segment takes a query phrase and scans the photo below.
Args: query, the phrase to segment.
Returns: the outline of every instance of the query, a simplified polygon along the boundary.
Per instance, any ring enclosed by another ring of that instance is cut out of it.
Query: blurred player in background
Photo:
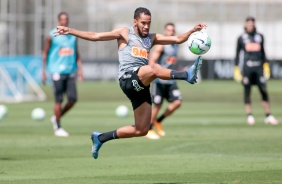
[[[76,79],[76,72],[77,70],[78,80],[82,81],[83,79],[82,65],[77,46],[77,38],[72,35],[66,35],[59,37],[55,37],[53,33],[57,30],[54,28],[47,37],[44,44],[43,57],[43,70],[42,79],[43,85],[46,81],[46,63],[47,65],[47,71],[51,74],[53,85],[53,89],[55,100],[54,111],[54,115],[50,118],[53,125],[54,132],[56,136],[65,137],[69,136],[68,132],[63,129],[61,125],[61,117],[73,107],[77,100]],[[60,26],[68,26],[69,21],[69,17],[67,13],[61,12],[58,16],[58,22]],[[63,97],[64,94],[67,94],[68,101],[62,108]]]
[[[57,30],[56,35],[69,34],[91,41],[100,41],[117,40],[119,60],[119,80],[120,86],[123,91],[130,100],[134,111],[135,124],[133,125],[125,126],[109,132],[104,133],[94,132],[91,135],[93,145],[92,148],[92,155],[96,160],[98,157],[98,152],[102,145],[109,140],[121,138],[129,138],[143,136],[147,134],[150,126],[152,109],[151,108],[151,104],[150,83],[157,78],[160,78],[166,80],[172,79],[177,80],[185,80],[189,83],[194,84],[196,81],[197,73],[201,66],[202,60],[200,56],[191,67],[185,71],[176,71],[161,67],[160,64],[148,65],[148,58],[150,50],[153,45],[180,44],[186,41],[193,32],[198,31],[206,27],[206,24],[202,23],[198,24],[193,28],[187,32],[177,36],[166,36],[159,34],[153,34],[149,33],[151,22],[151,14],[148,9],[140,7],[135,10],[134,17],[134,26],[130,27],[117,28],[109,32],[86,32],[73,29],[63,26],[57,26]]]
[[[181,99],[182,99],[180,91],[175,80],[163,80],[158,78],[154,80],[152,87],[152,98],[155,105],[152,109],[152,122],[151,120],[152,125],[146,137],[150,139],[159,139],[159,136],[165,136],[165,132],[162,127],[162,121],[171,114],[177,109],[181,106]],[[149,61],[150,66],[156,63],[161,65],[162,67],[170,69],[175,69],[177,60],[178,44],[171,44],[169,45],[157,45],[154,50],[151,54]],[[175,25],[172,23],[167,23],[164,28],[165,28],[164,36],[175,36]],[[162,115],[156,118],[158,113],[161,108],[164,99],[166,99],[170,104]],[[157,135],[153,129],[153,126],[157,128]]]
[[[247,17],[245,23],[245,32],[238,38],[236,54],[235,62],[234,75],[234,79],[238,82],[242,82],[244,89],[244,96],[245,110],[247,114],[247,124],[251,125],[255,124],[255,119],[252,114],[251,101],[250,97],[251,91],[251,87],[254,83],[258,86],[262,99],[262,105],[264,109],[266,118],[264,119],[266,124],[278,125],[278,120],[271,115],[270,108],[269,98],[266,87],[266,82],[270,77],[270,70],[269,63],[266,58],[264,47],[264,36],[256,31],[255,22],[255,17]]]

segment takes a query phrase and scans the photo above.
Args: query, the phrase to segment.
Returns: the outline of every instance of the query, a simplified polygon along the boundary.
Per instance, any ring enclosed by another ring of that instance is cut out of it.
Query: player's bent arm
[[[261,37],[262,35],[261,49],[263,64],[263,75],[266,80],[269,80],[271,75],[270,67],[269,62],[266,57],[264,46],[264,38],[262,34]]]
[[[113,40],[121,38],[121,33],[120,35],[119,31],[114,30],[110,32],[102,32],[98,33],[94,32],[87,32],[79,31],[74,29],[70,29],[70,33],[68,34],[71,34],[80,38],[91,41],[106,41]]]
[[[48,54],[51,46],[52,40],[51,36],[48,36],[45,41],[44,44],[44,46],[42,54],[42,80],[43,84],[45,83],[46,79],[46,66]]]
[[[80,38],[83,39],[91,41],[106,41],[118,39],[122,38],[123,35],[122,34],[124,29],[126,28],[120,28],[113,30],[110,32],[98,32],[100,33],[94,32],[90,32],[82,31],[66,27],[62,26],[57,26],[57,32],[53,33],[56,35],[61,35],[70,34]]]
[[[240,36],[237,41],[236,51],[235,62],[235,66],[238,66],[239,64],[239,58],[240,52],[242,48]]]
[[[42,55],[42,57],[43,67],[44,67],[46,66],[46,62],[49,50],[51,46],[52,39],[51,36],[48,36],[45,41],[44,44]]]
[[[176,36],[165,36],[161,34],[156,34],[152,36],[154,36],[153,40],[154,38],[154,45],[159,44],[159,45],[176,44],[180,44],[188,40],[188,38],[193,32],[194,31],[191,31],[187,32],[183,34]]]
[[[238,82],[239,84],[242,80],[242,76],[241,71],[239,67],[239,54],[242,48],[241,37],[239,37],[237,41],[236,52],[235,63],[233,75],[234,80]]]
[[[161,55],[161,54],[163,51],[163,45],[156,45],[153,51],[150,56],[149,61],[149,65],[151,65],[155,64]]]
[[[204,23],[198,23],[194,28],[187,32],[179,35],[177,36],[166,36],[159,34],[153,34],[153,43],[156,44],[164,45],[169,44],[180,44],[188,40],[189,36],[194,32],[199,31],[208,26]]]
[[[77,76],[78,74],[78,79],[79,81],[83,81],[84,79],[83,71],[82,67],[82,63],[79,51],[78,50],[78,44],[76,41],[76,48],[77,46],[76,51],[76,60],[78,69],[77,73],[78,71]]]
[[[267,62],[268,62],[266,56],[264,46],[264,37],[265,36],[261,35],[262,38],[261,47],[262,59],[264,63]]]

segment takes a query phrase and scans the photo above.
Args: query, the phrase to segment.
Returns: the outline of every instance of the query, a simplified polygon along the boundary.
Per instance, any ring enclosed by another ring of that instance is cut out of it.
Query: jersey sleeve
[[[241,39],[242,41],[241,37],[242,36],[240,36],[237,41],[236,53],[235,62],[235,66],[238,66],[239,64],[239,58],[240,52],[242,48],[242,43]]]
[[[56,28],[53,28],[49,33],[49,35],[52,39],[54,37],[54,33],[56,30]]]

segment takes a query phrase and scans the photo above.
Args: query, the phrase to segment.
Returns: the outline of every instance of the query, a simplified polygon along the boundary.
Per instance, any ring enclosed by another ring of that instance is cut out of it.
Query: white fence
[[[140,6],[147,7],[152,13],[152,32],[162,32],[164,24],[168,21],[172,21],[176,23],[178,33],[184,32],[198,22],[203,21],[207,22],[209,26],[207,30],[212,39],[212,47],[210,51],[206,56],[208,59],[223,58],[230,59],[234,58],[236,40],[238,35],[243,32],[243,26],[246,16],[251,15],[256,16],[258,30],[265,35],[265,45],[268,58],[273,59],[282,59],[282,52],[279,52],[282,39],[280,35],[280,31],[282,27],[282,0],[187,0],[140,0],[136,1],[130,0],[43,0],[0,0],[1,11],[0,16],[0,55],[22,55],[26,54],[37,55],[41,54],[44,39],[48,33],[57,23],[57,14],[61,11],[67,11],[70,15],[70,26],[81,30],[104,31],[108,31],[120,25],[131,25],[133,21],[133,13],[136,8]],[[80,52],[83,57],[97,59],[112,59],[117,58],[116,45],[115,41],[99,43],[94,43],[83,41],[79,41]],[[185,44],[181,48],[180,59],[192,59]]]

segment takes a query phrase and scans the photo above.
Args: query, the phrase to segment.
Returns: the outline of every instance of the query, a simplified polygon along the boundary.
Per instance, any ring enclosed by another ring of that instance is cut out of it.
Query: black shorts
[[[179,89],[176,83],[170,84],[166,84],[158,83],[154,82],[152,88],[152,93],[153,103],[159,105],[163,103],[163,99],[165,99],[169,102],[172,102],[176,100],[180,100],[182,99],[180,90]]]
[[[56,102],[62,102],[64,93],[66,93],[67,97],[69,102],[75,102],[77,101],[77,97],[76,82],[75,74],[52,74],[53,88],[55,99]]]
[[[133,110],[137,109],[139,106],[145,102],[146,102],[151,105],[152,105],[151,97],[150,92],[150,85],[148,86],[144,86],[140,80],[137,74],[138,73],[138,69],[137,71],[129,71],[124,74],[119,80],[119,83],[121,88],[125,94],[130,100],[132,104]]]
[[[243,79],[242,81],[243,85],[255,85],[253,84],[260,85],[265,85],[266,81],[263,75],[263,68],[261,67],[246,67],[248,66],[244,67],[243,74]]]

